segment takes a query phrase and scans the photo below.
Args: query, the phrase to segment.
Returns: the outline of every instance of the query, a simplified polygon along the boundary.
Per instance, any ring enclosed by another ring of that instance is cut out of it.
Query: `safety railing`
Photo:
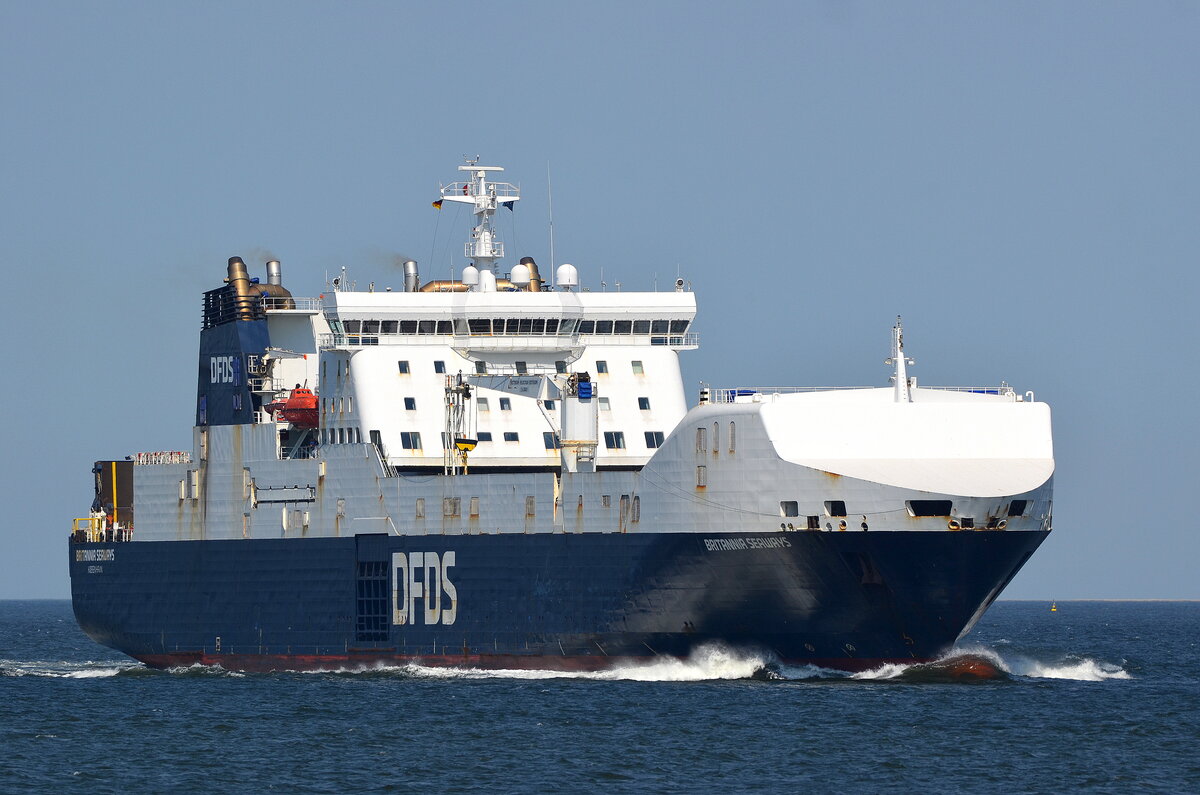
[[[889,388],[876,386],[789,386],[785,387],[753,387],[719,388],[709,390],[711,403],[732,403],[740,401],[753,401],[756,395],[760,398],[786,394]],[[999,386],[980,387],[962,386],[931,386],[921,385],[919,389],[958,392],[1015,397],[1016,393],[1013,387],[1003,384]]]
[[[296,297],[288,298],[267,296],[262,299],[262,307],[268,311],[294,311],[317,312],[322,311],[323,303],[321,297]]]
[[[77,543],[99,543],[131,541],[133,536],[133,528],[118,525],[108,526],[104,516],[94,517],[74,518],[72,527],[71,540]]]
[[[152,452],[143,452],[135,453],[132,458],[134,465],[157,465],[187,463],[192,463],[192,454],[187,451],[156,451]]]

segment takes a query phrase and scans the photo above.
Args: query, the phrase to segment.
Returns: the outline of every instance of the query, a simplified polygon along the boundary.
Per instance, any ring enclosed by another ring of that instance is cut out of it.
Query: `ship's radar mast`
[[[453,183],[440,187],[441,199],[434,204],[439,208],[444,201],[471,205],[476,218],[476,223],[464,248],[465,255],[479,272],[478,281],[470,286],[471,291],[492,292],[496,290],[495,262],[504,256],[503,242],[498,239],[493,224],[493,217],[498,207],[505,206],[511,210],[520,197],[518,187],[510,183],[492,181],[488,178],[490,172],[502,172],[504,168],[493,166],[479,166],[477,156],[457,169],[469,175],[467,181]]]

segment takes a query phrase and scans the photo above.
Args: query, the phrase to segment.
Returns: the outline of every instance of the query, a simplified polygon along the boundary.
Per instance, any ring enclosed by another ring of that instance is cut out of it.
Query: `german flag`
[[[442,206],[442,200],[438,200],[433,202],[432,203],[432,207],[436,209],[440,210]]]

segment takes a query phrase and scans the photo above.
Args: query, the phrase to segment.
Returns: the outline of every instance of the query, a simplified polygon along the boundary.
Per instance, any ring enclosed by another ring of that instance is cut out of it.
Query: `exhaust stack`
[[[404,284],[404,292],[417,292],[421,290],[419,271],[417,262],[413,260],[407,260],[403,262]]]
[[[227,269],[228,276],[225,281],[232,286],[235,294],[234,307],[235,314],[238,320],[250,321],[255,319],[255,311],[257,298],[252,288],[244,261],[239,256],[229,258]]]

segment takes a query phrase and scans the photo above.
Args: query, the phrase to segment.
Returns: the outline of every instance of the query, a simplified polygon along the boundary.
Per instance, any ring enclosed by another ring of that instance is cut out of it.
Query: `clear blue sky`
[[[557,260],[577,263],[585,281],[643,289],[683,274],[698,292],[702,349],[684,356],[687,384],[886,384],[889,326],[901,313],[921,383],[995,384],[1003,379],[1052,403],[1057,428],[1056,531],[1005,594],[1013,598],[1200,597],[1200,537],[1189,506],[1197,485],[1197,260],[1200,253],[1200,5],[1190,2],[612,3],[8,2],[0,3],[0,259],[8,284],[1,464],[0,598],[67,596],[66,533],[90,503],[92,460],[190,444],[201,291],[221,285],[226,257],[242,254],[258,271],[267,252],[283,259],[285,282],[300,295],[319,293],[326,274],[346,264],[360,283],[401,284],[393,256],[416,257],[426,278],[445,273],[465,227],[429,208],[439,180],[452,179],[464,153],[507,167],[526,195],[504,233],[509,250],[547,262],[545,174],[553,170]]]

